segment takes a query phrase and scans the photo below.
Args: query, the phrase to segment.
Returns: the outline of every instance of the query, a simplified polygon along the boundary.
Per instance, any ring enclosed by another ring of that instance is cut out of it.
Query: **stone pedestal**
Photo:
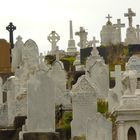
[[[140,128],[140,99],[138,95],[136,94],[134,95],[124,95],[121,100],[120,106],[119,107],[115,112],[116,116],[117,132],[117,140],[124,140],[131,138],[135,140],[135,139],[139,140],[140,138],[140,130],[139,132]]]
[[[32,132],[28,133],[24,133],[23,136],[23,140],[60,140],[59,135],[58,133],[48,132],[44,133],[46,132],[41,133],[35,132]]]

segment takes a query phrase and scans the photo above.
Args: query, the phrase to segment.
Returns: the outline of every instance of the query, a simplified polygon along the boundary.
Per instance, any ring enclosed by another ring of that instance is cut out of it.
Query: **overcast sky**
[[[128,12],[128,8],[132,8],[133,11],[136,12],[136,16],[133,21],[133,25],[140,24],[140,0],[0,0],[1,4],[0,13],[0,38],[6,38],[9,42],[9,33],[5,28],[11,21],[18,28],[14,32],[14,36],[15,40],[18,35],[22,36],[24,42],[29,38],[34,40],[37,44],[41,52],[47,51],[51,49],[51,45],[47,39],[48,34],[53,30],[55,30],[59,34],[61,39],[58,43],[59,48],[66,50],[68,42],[69,36],[69,20],[73,20],[73,28],[74,32],[78,31],[80,26],[83,26],[88,32],[88,39],[91,40],[95,36],[100,41],[100,33],[102,26],[106,23],[107,19],[104,18],[109,14],[114,18],[111,19],[112,23],[116,23],[117,18],[121,18],[122,22],[126,24],[126,27],[128,27],[128,21],[126,17],[124,17],[124,13]],[[79,39],[77,36],[73,36],[78,44]],[[125,27],[122,31],[125,37],[126,28]]]

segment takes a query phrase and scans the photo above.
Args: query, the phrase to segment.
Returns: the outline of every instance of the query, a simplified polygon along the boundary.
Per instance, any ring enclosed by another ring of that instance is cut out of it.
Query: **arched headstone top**
[[[81,93],[86,91],[91,93],[95,93],[94,94],[98,92],[98,90],[95,84],[91,82],[91,81],[86,75],[82,75],[81,78],[80,76],[76,84],[74,86],[73,84],[72,91],[73,93],[80,92]]]
[[[62,62],[60,61],[54,61],[52,65],[52,68],[58,70],[64,70],[64,66]]]
[[[36,43],[36,42],[31,39],[29,39],[25,42],[24,46],[28,48],[29,49],[35,49],[38,53],[38,47]]]

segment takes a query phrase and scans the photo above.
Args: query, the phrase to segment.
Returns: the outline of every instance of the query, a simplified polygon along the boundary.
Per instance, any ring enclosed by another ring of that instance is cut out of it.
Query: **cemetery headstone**
[[[24,46],[24,44],[21,37],[19,36],[18,35],[17,40],[15,44],[13,49],[12,50],[12,72],[15,72],[18,67],[19,69],[21,62],[22,64],[22,50]]]
[[[121,43],[121,28],[126,26],[124,25],[126,24],[122,24],[121,21],[121,19],[117,19],[117,24],[114,24],[114,28],[115,27],[118,29],[119,33],[119,43]]]
[[[47,75],[44,71],[38,71],[35,75],[31,77],[28,83],[28,108],[27,119],[28,117],[27,126],[27,131],[30,132],[55,132],[55,92],[54,83]]]
[[[88,119],[87,123],[87,127],[86,140],[112,140],[112,125],[111,121],[107,120],[105,117],[104,118],[102,114],[98,113],[94,116],[96,117],[90,118]]]
[[[136,31],[136,29],[132,26],[133,20],[133,16],[136,16],[136,12],[135,14],[131,9],[130,7],[128,10],[128,13],[125,13],[124,16],[127,17],[128,17],[129,28],[128,26],[127,30],[126,37],[125,41],[126,45],[133,44],[137,44]]]
[[[108,97],[109,85],[109,72],[108,67],[104,62],[103,58],[99,55],[99,53],[96,47],[94,47],[92,51],[90,56],[87,58],[86,65],[86,73],[91,79],[93,83],[96,83],[94,84],[98,87],[99,91],[99,95],[97,95],[101,97],[100,98],[106,99],[107,95]]]
[[[95,85],[91,82],[89,78],[84,75],[79,78],[77,83],[73,86],[72,91],[72,101],[73,115],[73,119],[71,125],[72,137],[77,136],[81,136],[86,135],[86,125],[87,119],[93,117],[95,114],[97,110],[97,105],[96,101],[98,93],[98,92]]]
[[[59,56],[60,55],[56,54],[56,61],[54,61],[54,62],[51,67],[51,68],[48,72],[48,76],[53,80],[56,86],[55,87],[55,101],[57,105],[64,104],[62,105],[70,104],[70,100],[67,98],[66,93],[66,79],[67,81],[66,73],[64,69],[63,63],[59,60]]]

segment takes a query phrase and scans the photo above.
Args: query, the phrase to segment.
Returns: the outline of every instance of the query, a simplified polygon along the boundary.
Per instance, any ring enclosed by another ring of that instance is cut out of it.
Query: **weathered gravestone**
[[[133,21],[133,16],[136,16],[136,12],[135,14],[131,9],[130,7],[128,10],[128,13],[125,13],[124,16],[127,17],[128,17],[128,19],[129,27],[127,29],[125,42],[127,45],[132,44],[137,44],[136,30],[132,25]]]
[[[96,104],[97,96],[97,91],[96,87],[90,80],[87,76],[84,75],[79,78],[77,83],[73,86],[72,91],[72,101],[73,115],[73,119],[71,125],[72,137],[77,136],[85,136],[86,132],[86,123],[88,118],[92,118],[95,114],[97,110],[97,102]]]
[[[40,70],[29,80],[28,87],[28,101],[27,124],[27,131],[30,132],[55,132],[55,99],[54,82],[49,78],[45,72]]]
[[[112,140],[112,125],[111,121],[107,120],[105,117],[104,118],[102,114],[98,113],[97,112],[96,116],[91,119],[91,118],[88,119],[87,124],[86,140]]]
[[[134,55],[132,56],[131,56],[127,64],[128,65],[130,70],[136,70],[137,74],[137,80],[138,78],[137,85],[138,90],[140,87],[140,79],[139,81],[140,77],[140,58],[138,56]]]
[[[130,57],[127,65],[128,65],[131,70],[136,70],[137,72],[137,77],[140,77],[140,58],[138,56],[134,55]]]
[[[15,72],[16,70],[20,65],[22,61],[22,50],[24,46],[24,44],[21,37],[19,36],[18,35],[17,40],[15,44],[13,49],[12,50],[12,72]]]
[[[99,97],[103,99],[107,98],[109,89],[109,71],[108,67],[104,62],[103,58],[100,56],[98,51],[96,47],[93,47],[93,49],[90,56],[87,58],[86,65],[86,73],[92,81],[97,87],[99,91],[99,95],[97,96],[101,96]]]
[[[48,72],[48,76],[54,81],[55,85],[54,90],[55,88],[55,102],[57,105],[64,104],[62,105],[70,104],[70,100],[66,97],[66,79],[67,81],[66,73],[64,69],[63,63],[59,60],[59,55],[56,55],[56,59],[52,65],[51,69]]]
[[[30,39],[26,41],[24,45],[21,39],[22,38],[18,38],[18,39],[15,45],[17,46],[14,48],[16,53],[15,54],[19,60],[18,67],[16,67],[15,72],[15,76],[17,79],[16,85],[15,86],[17,87],[17,91],[14,93],[16,94],[15,99],[15,107],[16,113],[15,111],[15,116],[26,116],[27,114],[27,83],[30,78],[35,72],[36,71],[39,64],[39,53],[37,44],[32,40]],[[13,64],[15,63],[14,61],[15,59],[13,60]]]
[[[16,91],[15,86],[15,77],[11,76],[13,77],[8,78],[8,79],[5,84],[6,88],[7,92],[6,90],[7,94],[7,98],[8,112],[8,126],[13,126],[15,114],[15,92],[16,94],[15,89]]]

